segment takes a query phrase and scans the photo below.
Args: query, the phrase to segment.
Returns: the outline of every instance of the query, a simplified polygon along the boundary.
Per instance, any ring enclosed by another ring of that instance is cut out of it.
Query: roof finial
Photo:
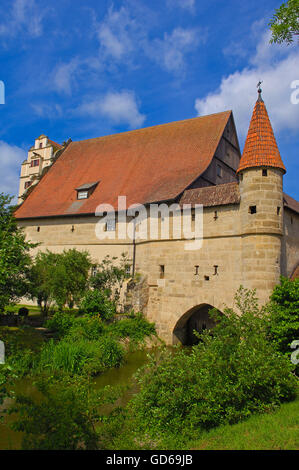
[[[257,85],[259,97],[258,95],[258,101],[263,101],[262,99],[261,92],[262,94],[262,90],[260,86],[263,82],[261,81],[259,81]]]

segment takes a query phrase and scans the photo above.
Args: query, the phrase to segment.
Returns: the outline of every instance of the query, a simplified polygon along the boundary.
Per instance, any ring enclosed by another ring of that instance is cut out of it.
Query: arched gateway
[[[202,304],[194,307],[189,310],[183,315],[179,319],[176,324],[173,331],[173,344],[177,344],[180,343],[184,345],[191,345],[196,344],[197,338],[194,333],[194,330],[200,332],[206,329],[210,329],[215,326],[215,322],[209,314],[209,311],[215,307],[209,304]]]

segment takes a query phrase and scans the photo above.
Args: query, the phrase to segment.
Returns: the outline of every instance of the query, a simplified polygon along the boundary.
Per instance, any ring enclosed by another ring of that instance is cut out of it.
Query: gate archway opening
[[[200,333],[204,330],[210,330],[216,326],[214,319],[209,315],[209,311],[215,307],[209,304],[203,304],[198,306],[194,307],[185,313],[177,322],[173,331],[173,344],[192,345],[197,344],[199,340],[197,336],[194,334],[194,330]]]

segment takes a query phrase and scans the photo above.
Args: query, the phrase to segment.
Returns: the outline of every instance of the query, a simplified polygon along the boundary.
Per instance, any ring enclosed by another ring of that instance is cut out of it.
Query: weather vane
[[[264,81],[259,81],[257,85],[258,91],[260,94],[262,90],[261,90],[260,86],[263,82]]]

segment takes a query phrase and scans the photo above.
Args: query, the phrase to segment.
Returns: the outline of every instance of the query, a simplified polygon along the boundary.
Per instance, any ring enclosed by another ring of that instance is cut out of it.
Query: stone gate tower
[[[240,202],[240,216],[242,243],[242,274],[244,286],[248,288],[256,288],[259,299],[263,303],[269,299],[269,293],[278,282],[281,271],[281,243],[283,232],[283,175],[286,171],[280,155],[265,105],[261,95],[261,89],[259,88],[257,101],[255,105],[246,140],[243,153],[238,170],[241,201]]]

